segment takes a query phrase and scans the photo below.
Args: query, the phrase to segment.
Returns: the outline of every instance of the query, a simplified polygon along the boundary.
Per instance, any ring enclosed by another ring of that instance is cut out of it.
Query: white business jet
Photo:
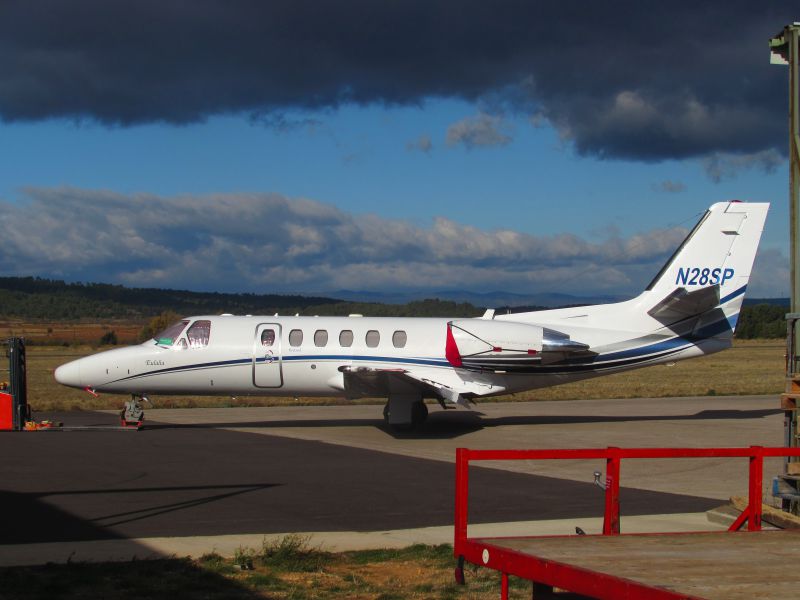
[[[390,426],[400,429],[416,426],[427,418],[426,398],[436,399],[444,408],[468,407],[475,399],[524,391],[637,368],[710,354],[730,347],[769,204],[732,202],[714,203],[642,294],[630,300],[619,303],[497,315],[492,309],[479,318],[415,318],[243,316],[188,316],[141,345],[106,351],[65,364],[54,372],[58,383],[95,392],[131,394],[135,406],[150,394],[324,396],[388,398],[383,415]]]

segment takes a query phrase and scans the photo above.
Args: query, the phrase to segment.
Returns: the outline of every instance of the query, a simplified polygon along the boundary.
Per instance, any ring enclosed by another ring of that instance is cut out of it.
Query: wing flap
[[[368,397],[387,397],[392,394],[401,394],[418,393],[427,398],[434,398],[469,408],[471,403],[470,399],[465,395],[471,392],[466,389],[457,389],[451,386],[411,372],[403,369],[385,369],[365,367],[354,368],[348,367],[342,370],[344,382],[344,389],[349,398]]]

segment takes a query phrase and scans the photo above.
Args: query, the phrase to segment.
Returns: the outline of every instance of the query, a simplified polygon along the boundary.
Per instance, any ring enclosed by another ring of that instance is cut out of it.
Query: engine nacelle
[[[589,346],[572,340],[569,335],[541,326],[517,322],[474,319],[452,321],[448,323],[447,339],[445,353],[448,360],[453,366],[476,370],[485,370],[515,372],[527,371],[537,366],[563,360],[571,354],[588,354]]]

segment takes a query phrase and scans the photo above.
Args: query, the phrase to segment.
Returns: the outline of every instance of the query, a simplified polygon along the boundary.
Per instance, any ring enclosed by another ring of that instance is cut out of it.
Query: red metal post
[[[503,572],[501,575],[501,600],[508,600],[509,588],[509,581],[507,573]]]
[[[459,550],[466,541],[467,537],[468,509],[468,470],[469,466],[468,457],[468,449],[459,447],[456,451],[456,495],[455,516],[454,539],[454,548],[456,555],[460,554]]]
[[[729,526],[728,531],[735,532],[740,530],[745,521],[749,521],[750,510],[749,506],[744,509],[731,525]]]
[[[620,535],[620,529],[619,504],[620,458],[618,448],[608,447],[608,453],[606,470],[605,495],[605,506],[603,530],[603,535]]]
[[[763,473],[763,448],[759,446],[751,446],[751,454],[749,458],[749,500],[748,531],[760,531],[762,518],[762,495]]]

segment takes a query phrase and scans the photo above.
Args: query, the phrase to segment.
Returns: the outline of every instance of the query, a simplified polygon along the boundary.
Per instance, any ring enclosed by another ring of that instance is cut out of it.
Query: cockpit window
[[[211,322],[208,320],[198,320],[191,325],[187,331],[186,335],[190,348],[201,348],[208,345],[210,336]]]
[[[154,338],[159,345],[166,346],[172,346],[188,324],[189,320],[182,320],[170,326],[158,334]]]

